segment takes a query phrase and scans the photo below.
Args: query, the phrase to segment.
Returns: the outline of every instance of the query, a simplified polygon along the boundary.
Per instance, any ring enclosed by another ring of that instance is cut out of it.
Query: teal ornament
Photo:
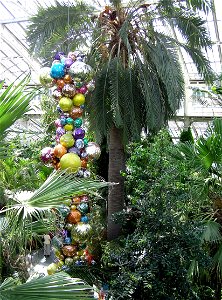
[[[64,240],[64,244],[70,245],[71,243],[71,238],[70,237],[66,237]]]
[[[60,122],[62,126],[66,125],[66,118],[62,118],[61,117]]]
[[[82,119],[80,118],[78,118],[74,120],[74,124],[75,128],[77,128],[81,127],[82,123]]]
[[[62,238],[57,238],[59,237],[55,236],[52,238],[52,246],[53,246],[58,249],[62,247],[63,245],[63,243]]]
[[[69,116],[66,120],[66,123],[69,124],[73,125],[74,120],[70,117]]]
[[[88,145],[88,139],[84,137],[83,139],[85,147],[86,146]]]
[[[66,217],[67,217],[70,212],[70,208],[69,207],[65,205],[62,205],[57,208],[58,212],[62,215],[61,216],[65,218]]]
[[[88,203],[80,203],[77,207],[78,210],[84,215],[88,213],[89,211],[89,207]]]
[[[55,64],[53,64],[51,68],[50,75],[52,78],[56,79],[63,78],[65,74],[65,69],[63,64],[59,63]]]

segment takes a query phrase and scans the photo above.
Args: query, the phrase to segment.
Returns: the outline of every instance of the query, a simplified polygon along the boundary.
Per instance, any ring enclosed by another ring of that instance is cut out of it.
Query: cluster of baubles
[[[87,168],[88,160],[92,160],[98,158],[100,155],[100,148],[95,142],[89,142],[85,136],[85,130],[83,127],[83,121],[82,117],[85,103],[85,96],[89,91],[93,91],[94,87],[93,76],[93,71],[91,67],[83,62],[82,55],[77,51],[73,52],[70,52],[67,57],[61,52],[57,53],[53,62],[51,68],[43,68],[40,75],[40,83],[46,87],[52,87],[56,84],[56,88],[52,92],[52,97],[58,101],[57,109],[60,115],[60,117],[55,121],[56,131],[56,144],[54,148],[47,147],[42,150],[41,154],[41,158],[44,163],[52,163],[55,168],[63,170],[66,169],[70,172],[78,173],[79,176],[84,177],[88,177],[90,174]]]
[[[69,53],[67,58],[64,53],[58,52],[55,56],[51,68],[43,68],[40,75],[40,83],[47,88],[52,88],[52,96],[57,102],[57,109],[59,117],[55,122],[56,132],[54,148],[48,147],[44,148],[41,152],[41,158],[44,163],[53,165],[56,170],[66,170],[75,174],[80,177],[89,177],[91,172],[87,169],[89,161],[92,161],[100,156],[100,149],[99,145],[93,142],[89,142],[85,135],[85,130],[83,126],[83,114],[86,94],[94,90],[93,72],[92,68],[83,62],[83,57],[79,51]],[[53,237],[53,246],[55,249],[55,253],[57,260],[48,267],[48,273],[51,274],[67,265],[75,263],[76,265],[89,264],[94,263],[93,257],[88,251],[86,242],[89,231],[90,231],[89,216],[90,211],[88,194],[74,197],[57,209],[57,211],[64,221],[64,226],[61,233]],[[54,85],[57,88],[53,89]]]

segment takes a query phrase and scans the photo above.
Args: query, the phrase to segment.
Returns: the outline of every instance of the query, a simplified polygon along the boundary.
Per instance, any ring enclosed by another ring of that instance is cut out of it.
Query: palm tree
[[[89,22],[93,22],[92,44],[88,61],[96,69],[96,88],[90,99],[89,108],[92,129],[95,131],[99,142],[105,137],[108,141],[109,161],[108,181],[120,183],[110,189],[108,199],[108,240],[116,238],[120,232],[120,225],[113,222],[111,218],[113,214],[122,210],[124,206],[124,180],[120,173],[125,167],[125,147],[128,142],[140,139],[142,131],[149,132],[157,132],[175,113],[184,97],[184,79],[178,55],[178,48],[182,47],[192,59],[199,72],[207,82],[211,82],[214,76],[209,63],[201,51],[211,46],[211,42],[207,33],[204,20],[194,12],[209,9],[208,2],[204,0],[199,1],[193,0],[176,1],[172,0],[160,0],[153,4],[147,4],[143,1],[129,1],[126,8],[120,0],[110,0],[110,6],[106,6],[97,18],[93,17]],[[31,19],[30,32],[28,32],[28,40],[32,46],[42,39],[53,37],[56,32],[60,32],[60,26],[53,28],[46,23],[43,29],[39,24],[48,16],[53,24],[52,8],[47,8],[37,13],[35,17]],[[184,42],[180,42],[170,34],[164,32],[164,28],[172,29],[183,37]],[[53,9],[54,13],[60,10],[62,14],[61,6],[57,4],[57,8]],[[69,12],[75,13],[75,7],[69,6]],[[75,21],[70,24],[75,32]],[[67,16],[67,5],[63,11]]]

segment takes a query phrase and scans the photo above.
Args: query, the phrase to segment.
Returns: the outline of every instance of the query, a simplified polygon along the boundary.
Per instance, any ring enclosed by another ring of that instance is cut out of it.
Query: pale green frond
[[[93,299],[92,292],[92,287],[86,284],[80,279],[72,278],[67,274],[63,272],[59,272],[59,273],[49,276],[32,280],[23,284],[19,284],[15,279],[9,278],[0,286],[0,292],[1,296],[8,300],[12,300],[16,299],[21,300],[28,300],[32,299],[35,300],[39,300],[52,299],[50,300],[63,299],[69,300],[77,299],[75,300],[81,299],[86,300]]]
[[[187,275],[192,281],[193,277],[194,277],[198,275],[199,275],[199,265],[198,261],[194,259],[193,261],[192,259],[192,261],[187,272]]]
[[[27,198],[18,199],[14,199],[18,204],[13,205],[2,211],[11,210],[15,211],[17,216],[19,216],[19,220],[38,213],[38,211],[47,210],[51,208],[55,208],[61,206],[62,200],[67,199],[74,195],[86,193],[88,194],[95,190],[104,187],[108,187],[109,183],[96,180],[85,179],[76,177],[72,174],[64,173],[66,172],[53,172],[38,190],[35,191],[31,197]]]
[[[213,258],[213,267],[217,268],[218,273],[222,275],[222,242],[218,249],[216,253]]]
[[[204,224],[204,229],[203,233],[201,237],[201,239],[203,242],[216,243],[221,242],[222,238],[221,232],[221,225],[217,222],[210,220]]]

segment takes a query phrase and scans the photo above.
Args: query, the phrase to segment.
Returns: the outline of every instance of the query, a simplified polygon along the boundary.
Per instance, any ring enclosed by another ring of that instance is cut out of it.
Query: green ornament
[[[66,124],[70,124],[73,125],[74,120],[70,117],[69,116],[66,120]]]
[[[87,138],[83,138],[84,144],[86,147],[88,144],[88,139]]]
[[[81,118],[77,118],[76,120],[75,118],[74,125],[77,129],[78,128],[81,127],[82,123],[82,119]]]

